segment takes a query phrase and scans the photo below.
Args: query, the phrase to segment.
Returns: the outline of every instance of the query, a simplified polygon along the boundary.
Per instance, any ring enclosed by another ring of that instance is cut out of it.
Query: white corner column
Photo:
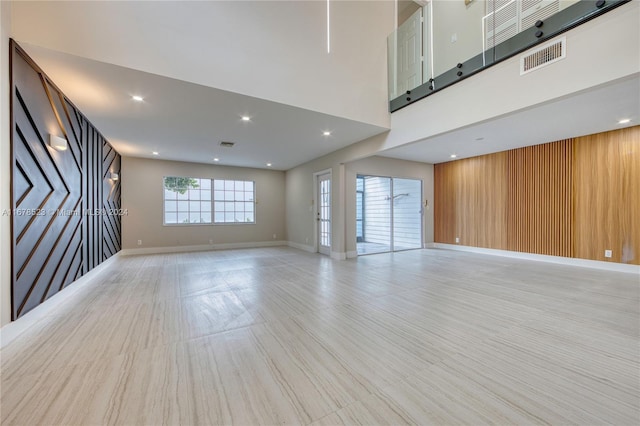
[[[10,103],[9,60],[9,41],[11,26],[11,2],[0,1],[0,326],[4,326],[11,321],[11,244],[10,217],[7,213],[10,209],[10,133],[11,129],[10,116]]]

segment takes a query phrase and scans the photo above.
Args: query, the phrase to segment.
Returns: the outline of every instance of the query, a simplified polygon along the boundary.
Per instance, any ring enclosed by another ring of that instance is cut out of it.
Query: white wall
[[[11,163],[10,154],[10,104],[9,65],[9,41],[11,21],[11,2],[0,1],[0,8],[0,212],[10,209],[10,167]],[[11,318],[11,250],[10,217],[0,213],[0,326],[7,324]]]
[[[149,2],[90,2],[35,1],[15,3],[13,15],[16,40],[100,61],[330,114],[384,127],[389,125],[386,67],[386,38],[394,29],[394,3],[390,1],[331,1],[331,53],[327,54],[326,1],[218,1],[196,2],[171,1]]]
[[[285,173],[281,171],[209,165],[128,157],[122,157],[122,208],[129,212],[122,218],[122,227],[123,249],[140,249],[185,246],[207,246],[212,239],[214,245],[220,244],[269,242],[286,240],[284,216],[285,200]],[[163,226],[163,180],[163,176],[197,177],[256,181],[256,224],[247,224],[196,225],[190,226]],[[142,245],[138,247],[137,240],[142,240]]]

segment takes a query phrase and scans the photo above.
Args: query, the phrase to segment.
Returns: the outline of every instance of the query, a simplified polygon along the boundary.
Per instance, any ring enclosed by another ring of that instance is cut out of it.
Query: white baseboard
[[[346,253],[344,252],[336,252],[332,251],[330,255],[331,258],[335,260],[346,260]]]
[[[317,253],[315,247],[294,242],[289,241],[287,246],[308,252],[313,253]],[[350,257],[348,255],[353,254],[353,258],[357,256],[356,252],[349,252],[347,253],[343,252],[339,252],[331,251],[330,254],[330,258],[336,260],[345,260]]]
[[[528,260],[539,261],[567,265],[584,267],[611,271],[636,274],[640,275],[640,265],[634,265],[575,258],[571,258],[520,252],[456,245],[452,244],[432,243],[434,246],[429,248],[445,249],[506,257]]]
[[[13,341],[31,327],[46,317],[58,312],[61,305],[69,302],[75,297],[79,295],[81,291],[85,289],[88,283],[110,266],[121,253],[120,252],[106,260],[83,276],[60,291],[19,318],[7,324],[0,329],[0,350]]]
[[[208,244],[204,245],[178,246],[125,249],[120,252],[125,256],[131,255],[154,254],[177,253],[190,252],[205,251],[222,250],[248,248],[256,248],[280,246],[284,246],[288,245],[286,241],[277,240],[279,241],[248,242],[242,243]]]
[[[427,249],[432,248],[436,248],[436,243],[432,242],[428,242],[430,243],[424,243],[424,248]]]
[[[347,251],[346,256],[347,259],[357,258],[358,256],[357,251]]]
[[[296,248],[296,249],[312,253],[316,252],[315,248],[312,246],[294,242],[288,240],[287,244],[289,247]]]

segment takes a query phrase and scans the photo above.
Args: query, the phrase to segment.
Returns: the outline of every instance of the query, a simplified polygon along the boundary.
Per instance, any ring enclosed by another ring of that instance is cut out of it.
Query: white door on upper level
[[[411,90],[422,84],[422,14],[423,11],[421,7],[397,29],[397,96],[404,94],[407,90]]]

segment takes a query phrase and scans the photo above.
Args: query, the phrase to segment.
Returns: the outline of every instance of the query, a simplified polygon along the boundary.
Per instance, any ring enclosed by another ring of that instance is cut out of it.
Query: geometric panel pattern
[[[93,126],[16,43],[11,41],[12,179],[12,320],[18,318],[70,284],[121,249],[120,180],[111,180],[111,172],[120,175],[120,156]],[[68,140],[68,150],[58,151],[48,146],[49,134]]]

